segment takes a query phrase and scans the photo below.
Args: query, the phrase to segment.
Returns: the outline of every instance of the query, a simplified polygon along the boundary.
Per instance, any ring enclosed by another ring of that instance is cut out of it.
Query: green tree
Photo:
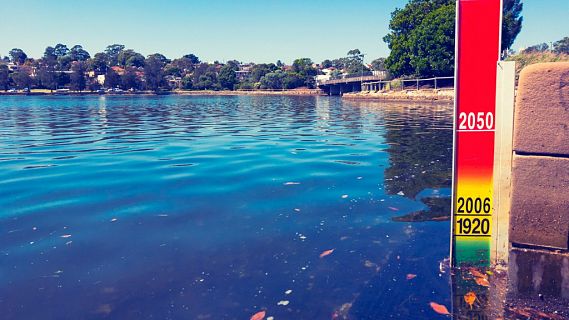
[[[27,71],[23,70],[20,70],[12,74],[12,79],[18,89],[30,88],[33,82],[33,80],[30,76]]]
[[[452,75],[454,71],[454,22],[455,0],[410,0],[404,8],[399,8],[392,12],[389,27],[390,31],[383,39],[389,46],[391,53],[384,63],[387,69],[393,76],[412,75],[418,76],[441,75]],[[502,49],[504,50],[510,47],[521,29],[522,18],[520,14],[523,6],[519,0],[504,0],[503,10],[502,39]]]
[[[9,82],[9,70],[7,66],[3,64],[0,64],[0,89],[6,91],[8,90]]]
[[[286,76],[286,73],[280,70],[276,70],[278,71],[268,73],[263,76],[260,80],[260,85],[262,89],[283,89],[283,81]]]
[[[271,63],[272,64],[256,64],[251,67],[250,80],[250,81],[254,83],[259,82],[261,78],[265,75],[269,73],[277,70],[278,68],[276,65]]]
[[[327,59],[325,59],[325,60],[321,62],[321,66],[324,68],[329,68],[333,66],[333,62],[331,60]]]
[[[52,91],[57,89],[58,80],[56,71],[55,67],[55,63],[45,63],[40,66],[38,73],[39,79],[41,86]]]
[[[503,0],[502,24],[501,45],[501,49],[502,51],[506,50],[510,48],[514,42],[522,27],[523,18],[521,15],[523,8],[523,3],[519,0]]]
[[[71,49],[69,53],[70,56],[73,61],[85,61],[90,58],[90,54],[80,45],[76,45],[71,48]]]
[[[220,85],[222,89],[233,90],[234,90],[237,80],[236,76],[235,67],[230,64],[226,64],[221,68],[218,76],[218,80]]]
[[[125,46],[121,44],[113,44],[107,46],[104,52],[107,55],[108,59],[108,65],[111,66],[116,66],[118,63],[118,56],[121,51],[124,50]]]
[[[126,90],[133,89],[139,89],[141,86],[140,82],[136,74],[136,69],[131,68],[126,69],[124,74],[121,77],[121,87]]]
[[[117,64],[123,67],[143,67],[144,65],[145,59],[143,55],[131,49],[126,49],[128,50],[122,50],[118,53],[117,58]]]
[[[164,86],[165,78],[164,80],[163,68],[166,60],[164,56],[159,54],[152,54],[154,55],[149,55],[145,62],[144,70],[146,83],[147,88],[153,91],[158,92],[161,87]]]
[[[377,58],[371,62],[372,69],[375,71],[384,71],[386,70],[385,63],[386,58]]]
[[[455,34],[454,30],[455,18],[455,4],[448,4],[440,7],[427,14],[420,25],[413,32],[410,37],[410,41],[414,43],[413,50],[410,60],[410,64],[414,70],[415,75],[423,77],[438,76],[446,76],[454,74],[454,44]]]
[[[90,61],[90,68],[96,72],[100,74],[105,74],[107,71],[109,63],[109,56],[105,53],[96,53],[94,57]]]
[[[183,56],[183,58],[185,58],[189,60],[191,64],[195,65],[200,63],[200,59],[195,55],[193,54],[188,54]]]
[[[121,84],[121,80],[119,75],[111,68],[108,68],[108,69],[105,75],[104,85],[108,88],[115,88]]]
[[[70,79],[71,89],[82,92],[86,88],[85,67],[84,63],[82,61],[78,61],[73,63],[71,67],[72,73],[70,77]]]
[[[553,43],[553,49],[555,53],[562,53],[569,54],[569,37],[564,37],[564,38]]]
[[[529,47],[522,51],[526,52],[525,53],[544,52],[548,50],[549,50],[549,45],[546,43],[542,43],[540,44],[534,45]]]
[[[66,45],[59,43],[54,47],[53,54],[58,58],[68,55],[69,51],[68,47]]]
[[[43,55],[43,59],[47,61],[55,61],[57,60],[57,56],[55,53],[55,48],[50,46],[47,46],[45,50]]]
[[[303,85],[304,85],[310,88],[314,88],[315,82],[314,78],[317,74],[317,70],[312,66],[313,64],[312,60],[308,58],[302,58],[294,60],[292,67],[292,71],[298,74],[298,76],[302,79]]]
[[[20,65],[24,63],[27,58],[27,55],[22,49],[16,48],[13,49],[9,51],[9,56],[11,57],[11,61],[16,64],[18,64]]]

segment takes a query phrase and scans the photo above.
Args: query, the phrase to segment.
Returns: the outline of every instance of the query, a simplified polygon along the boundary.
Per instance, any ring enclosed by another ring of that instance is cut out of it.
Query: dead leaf
[[[329,249],[331,250],[326,250],[321,253],[319,257],[322,258],[329,255],[333,253],[335,249]]]
[[[446,306],[438,304],[434,302],[430,302],[430,305],[433,310],[439,314],[446,315],[450,315],[450,313],[446,307]]]
[[[267,311],[260,311],[256,313],[252,316],[251,316],[250,320],[263,320],[265,318],[266,312]]]
[[[477,278],[483,278],[487,279],[487,275],[486,275],[482,273],[476,269],[474,268],[470,268],[469,270],[472,275]]]
[[[476,277],[475,280],[476,283],[481,286],[488,287],[489,287],[490,283],[489,282],[486,278],[482,277]]]
[[[411,280],[417,277],[417,275],[415,274],[407,274],[406,278],[407,280]]]
[[[464,295],[464,299],[466,303],[470,306],[470,309],[474,308],[473,307],[473,305],[477,299],[476,294],[473,292],[468,292],[468,293]]]

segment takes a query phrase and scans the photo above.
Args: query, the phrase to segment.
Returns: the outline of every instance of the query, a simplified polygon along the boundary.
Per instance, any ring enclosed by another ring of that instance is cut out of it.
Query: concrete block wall
[[[533,64],[521,71],[515,107],[514,124],[511,207],[510,216],[510,241],[515,244],[554,248],[565,250],[569,249],[569,62]]]

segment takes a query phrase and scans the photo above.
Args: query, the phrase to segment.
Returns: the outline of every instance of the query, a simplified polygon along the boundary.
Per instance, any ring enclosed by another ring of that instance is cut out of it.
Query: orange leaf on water
[[[319,257],[322,258],[329,255],[333,253],[335,249],[329,249],[331,250],[326,250],[321,253]]]
[[[438,304],[434,302],[431,302],[430,305],[432,309],[436,312],[440,314],[446,315],[450,315],[450,313],[446,307],[446,306]]]
[[[261,311],[256,313],[252,316],[251,316],[250,320],[263,320],[266,314],[266,311]]]
[[[466,303],[470,306],[470,309],[472,309],[473,305],[475,302],[477,298],[475,293],[473,292],[468,292],[468,293],[464,295],[464,299]]]
[[[407,280],[411,280],[415,278],[416,277],[418,276],[415,274],[407,274],[406,278]]]
[[[483,278],[487,279],[487,275],[486,275],[482,273],[476,269],[474,268],[470,268],[469,270],[472,275],[477,278]]]
[[[476,283],[481,286],[488,287],[489,287],[490,283],[489,282],[486,278],[480,277],[476,277],[475,280]]]

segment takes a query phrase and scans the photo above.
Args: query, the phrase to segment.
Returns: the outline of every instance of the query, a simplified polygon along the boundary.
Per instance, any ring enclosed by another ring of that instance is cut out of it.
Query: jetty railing
[[[362,91],[379,91],[390,90],[394,91],[430,89],[454,89],[454,79],[453,75],[448,77],[442,77],[407,79],[382,80],[374,81],[362,81]]]

